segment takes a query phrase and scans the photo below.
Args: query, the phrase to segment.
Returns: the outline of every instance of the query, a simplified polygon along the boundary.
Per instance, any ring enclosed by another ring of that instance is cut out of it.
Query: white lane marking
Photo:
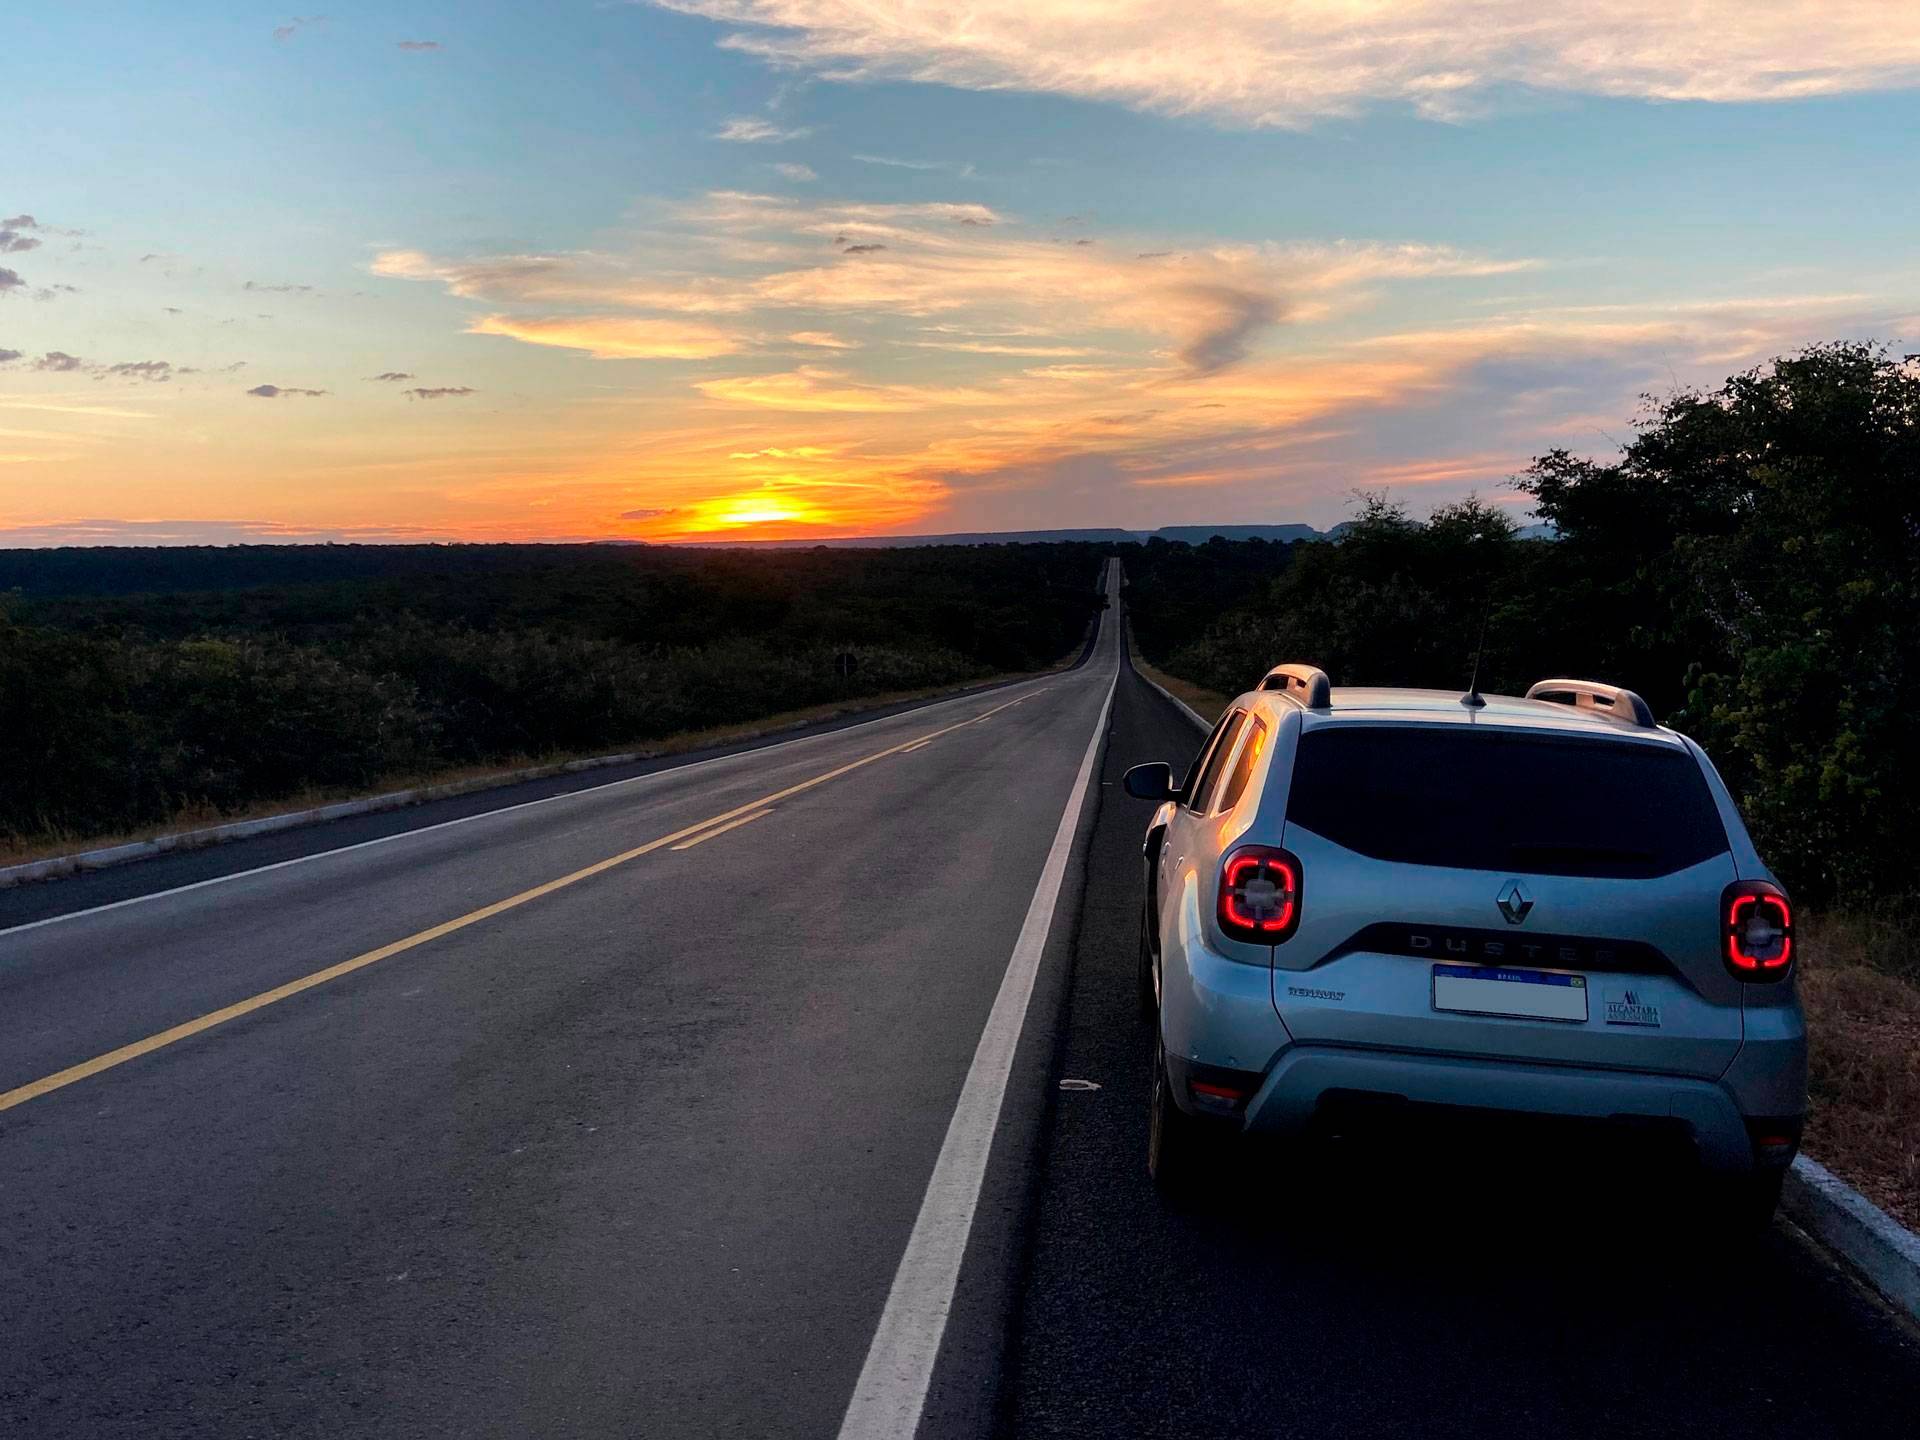
[[[0,929],[0,938],[126,907],[175,896],[325,858],[340,855],[560,801],[570,800],[618,787],[674,777],[702,767],[732,760],[744,760],[795,744],[834,738],[875,724],[920,715],[935,708],[988,697],[999,692],[989,691],[928,702],[924,705],[814,735],[798,736],[756,747],[510,805],[258,866]],[[1056,678],[1052,674],[1001,688],[1008,689]]]
[[[949,1314],[1018,1043],[1117,685],[1116,670],[972,1061],[920,1209],[839,1432],[840,1440],[910,1440],[918,1426]]]
[[[923,739],[906,746],[898,753],[903,754],[907,754],[912,753],[923,747],[931,741],[927,739]]]
[[[717,836],[773,813],[770,807],[734,819],[718,825],[682,842],[668,847],[674,851],[683,851]]]

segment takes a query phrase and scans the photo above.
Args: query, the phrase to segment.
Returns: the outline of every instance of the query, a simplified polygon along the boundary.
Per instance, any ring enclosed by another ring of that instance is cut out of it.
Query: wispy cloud
[[[402,40],[395,43],[396,47],[404,52],[421,53],[438,51],[443,48],[440,42],[432,40]]]
[[[417,387],[406,389],[403,393],[411,399],[428,400],[469,396],[478,392],[473,388],[464,386],[445,386],[441,387]]]
[[[141,380],[153,383],[162,383],[171,381],[176,373],[192,373],[192,370],[179,370],[168,361],[121,362],[103,366],[98,372],[101,376]]]
[[[829,332],[819,331],[797,331],[789,334],[786,338],[791,342],[808,346],[836,350],[848,350],[860,348],[859,342],[846,339]]]
[[[732,117],[725,122],[713,134],[714,139],[739,143],[784,143],[803,138],[812,133],[809,128],[784,128],[758,117]]]
[[[975,167],[972,162],[940,160],[919,160],[895,158],[868,154],[855,154],[850,158],[868,165],[922,172],[946,172],[962,178],[972,178],[975,174]]]
[[[743,346],[739,338],[718,327],[684,319],[611,315],[526,318],[497,314],[481,318],[468,328],[470,333],[501,336],[531,344],[583,351],[598,359],[703,359],[735,353]]]
[[[784,178],[797,182],[810,182],[818,179],[817,173],[806,164],[794,162],[778,162],[771,167]]]
[[[726,46],[837,80],[910,80],[974,89],[1019,89],[1110,101],[1161,113],[1203,115],[1237,125],[1296,126],[1384,102],[1408,105],[1430,116],[1454,119],[1484,105],[1501,86],[1651,99],[1725,102],[1778,100],[1920,84],[1920,8],[1884,0],[1691,0],[1599,0],[1543,7],[1537,0],[1333,0],[1312,4],[1209,6],[1202,23],[1181,7],[1149,4],[1035,6],[1030,0],[655,0],[663,6],[726,24]]]
[[[25,287],[27,283],[16,271],[5,267],[0,267],[0,295]]]
[[[323,15],[317,16],[295,16],[273,29],[272,34],[274,40],[283,43],[291,39],[302,30],[324,23],[327,17]]]
[[[610,253],[507,256],[445,261],[414,251],[386,251],[373,262],[376,274],[442,281],[455,294],[504,306],[565,305],[593,314],[523,316],[502,310],[475,323],[476,332],[580,349],[603,358],[709,358],[751,348],[751,333],[688,317],[769,317],[784,310],[879,319],[946,316],[973,322],[961,341],[987,345],[1013,334],[1039,337],[1051,354],[1085,354],[1084,333],[1114,332],[1165,347],[1192,372],[1212,373],[1244,360],[1269,332],[1364,304],[1378,287],[1401,282],[1488,277],[1526,268],[1529,262],[1419,245],[1225,246],[1192,249],[1175,258],[1140,259],[1132,245],[1118,253],[1047,243],[986,206],[954,203],[813,203],[735,192],[716,192],[681,210],[673,241],[657,233],[648,250],[627,260]],[[688,253],[714,257],[710,271],[679,269]]]
[[[695,382],[695,388],[713,400],[787,411],[876,414],[909,412],[939,407],[994,404],[997,397],[986,391],[965,387],[942,387],[864,382],[842,371],[804,365],[791,372],[769,375],[728,377]]]
[[[1063,358],[1084,357],[1098,352],[1085,347],[1069,346],[1026,345],[989,341],[901,341],[912,348],[940,350],[958,353],[1031,358]]]
[[[121,362],[104,362],[92,361],[65,351],[53,350],[42,353],[31,365],[32,370],[45,373],[68,374],[85,374],[96,380],[117,379],[162,383],[170,382],[175,376],[199,374],[195,367],[179,366],[165,360],[152,360]],[[22,358],[20,351],[0,351],[0,357]]]
[[[23,352],[13,349],[0,348],[0,366],[12,364],[23,358]]]
[[[396,382],[410,380],[416,377],[410,372],[386,371],[370,377],[371,380],[382,382]]]
[[[253,280],[246,280],[241,288],[245,291],[259,293],[298,294],[313,294],[315,287],[309,284],[282,283],[278,284],[257,282]]]
[[[292,397],[318,397],[329,393],[322,389],[295,387],[284,387],[272,384],[262,384],[244,391],[249,396],[267,399],[274,399]]]

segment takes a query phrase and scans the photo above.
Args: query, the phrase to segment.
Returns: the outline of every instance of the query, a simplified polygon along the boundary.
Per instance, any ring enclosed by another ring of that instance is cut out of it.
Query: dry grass
[[[1810,1110],[1805,1144],[1808,1151],[1909,1227],[1920,1227],[1920,963],[1891,910],[1875,914],[1803,917],[1799,984],[1811,1031]]]
[[[29,837],[0,836],[0,867],[150,839],[162,835],[286,813],[408,789],[498,778],[501,783],[511,783],[512,772],[538,766],[555,765],[608,752],[596,750],[509,757],[496,764],[391,773],[370,787],[313,788],[250,805],[226,810],[206,805],[181,806],[163,822],[142,829],[104,834],[45,833]],[[643,758],[673,755],[767,735],[900,702],[929,699],[1023,677],[1016,673],[961,684],[885,693],[782,712],[752,721],[680,733],[629,748]],[[1040,673],[1050,673],[1070,666],[1076,654]]]

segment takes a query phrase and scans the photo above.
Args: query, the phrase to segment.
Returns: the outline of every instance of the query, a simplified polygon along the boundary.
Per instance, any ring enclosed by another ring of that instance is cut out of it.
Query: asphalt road
[[[12,1436],[363,1435],[830,1435],[839,1427],[1118,665],[1117,627],[1108,626],[1080,668],[873,722],[299,859],[166,892],[0,930],[0,1434]],[[1035,1133],[1044,1093],[1045,1026],[1007,1113]],[[965,1375],[939,1391],[948,1413],[979,1413],[990,1391]],[[1018,1249],[1001,1206],[981,1245],[1004,1267]],[[63,1074],[158,1037],[166,1043],[56,1086]],[[168,1029],[255,1005],[169,1042]],[[1064,930],[1048,969],[1064,975]],[[975,1345],[983,1376],[999,1352]]]
[[[1908,1435],[1920,1406],[1920,1347],[1786,1232],[1733,1260],[1672,1239],[1671,1196],[1510,1153],[1318,1153],[1223,1169],[1217,1194],[1184,1211],[1162,1205],[1143,1175],[1147,1032],[1131,985],[1141,808],[1117,787],[1127,763],[1190,755],[1197,734],[1127,669],[1111,622],[1080,669],[859,724],[597,785],[384,816],[370,833],[334,831],[0,897],[0,1003],[0,1436],[837,1435],[925,1225],[1032,907],[1046,936],[977,1196],[954,1289],[920,1297],[940,1322],[921,1435]],[[1058,831],[1074,841],[1057,912],[1035,901]],[[1074,782],[1112,691],[1107,741],[1080,812]]]

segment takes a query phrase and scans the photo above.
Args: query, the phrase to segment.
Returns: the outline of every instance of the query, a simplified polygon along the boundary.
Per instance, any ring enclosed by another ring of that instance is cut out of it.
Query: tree
[[[1812,897],[1911,891],[1920,848],[1902,808],[1920,774],[1920,372],[1873,345],[1818,346],[1740,375],[1710,393],[1683,391],[1653,405],[1618,462],[1602,465],[1556,453],[1538,461],[1521,486],[1562,533],[1568,564],[1607,616],[1630,616],[1629,642],[1653,648],[1671,663],[1684,705],[1671,717],[1715,753],[1773,864]]]

